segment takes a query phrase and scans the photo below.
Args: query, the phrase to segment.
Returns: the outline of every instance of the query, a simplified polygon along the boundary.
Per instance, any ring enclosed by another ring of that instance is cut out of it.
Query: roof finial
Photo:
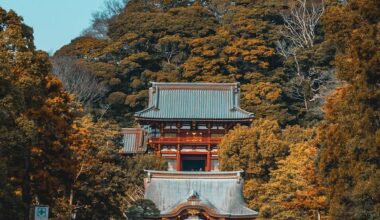
[[[192,188],[189,194],[188,199],[189,200],[194,199],[198,199],[199,197],[198,193],[194,190]]]

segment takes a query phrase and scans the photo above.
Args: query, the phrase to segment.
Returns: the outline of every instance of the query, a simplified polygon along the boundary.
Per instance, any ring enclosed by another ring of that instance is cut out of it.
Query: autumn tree
[[[275,120],[259,119],[252,124],[250,128],[237,127],[226,135],[220,145],[219,157],[220,159],[220,168],[223,170],[243,170],[245,173],[244,195],[249,207],[255,210],[258,210],[260,214],[259,218],[266,219],[302,219],[326,215],[327,205],[326,189],[318,175],[316,167],[316,163],[318,152],[318,142],[316,128],[305,129],[299,126],[289,126],[284,129],[281,128]]]
[[[103,120],[94,121],[90,114],[77,119],[73,125],[73,131],[70,138],[71,141],[70,148],[73,152],[72,159],[74,166],[72,181],[67,189],[62,188],[61,197],[57,199],[57,204],[53,210],[56,219],[60,219],[75,216],[74,219],[86,219],[93,218],[98,219],[119,218],[123,218],[125,212],[132,203],[141,198],[143,186],[144,169],[152,169],[161,170],[166,168],[166,163],[161,159],[154,156],[148,155],[125,158],[121,153],[121,144],[120,129],[116,123]]]
[[[379,70],[380,66],[379,41],[379,31],[380,5],[378,1],[370,0],[354,0],[342,5],[336,4],[329,8],[324,19],[325,29],[328,39],[332,41],[338,49],[338,53],[335,59],[338,77],[345,82],[329,97],[324,109],[324,123],[319,127],[321,149],[319,165],[321,176],[327,182],[329,191],[330,213],[335,219],[380,219],[379,203],[380,205],[379,186],[380,177],[379,166],[380,139],[379,106],[380,101],[379,94]]]
[[[277,161],[278,169],[271,172],[269,181],[260,187],[261,191],[257,199],[260,205],[259,210],[260,218],[268,219],[304,219],[321,218],[321,216],[326,214],[327,204],[326,190],[316,171],[315,162],[317,158],[318,148],[317,149],[316,129],[303,129],[297,126],[287,127],[283,132],[283,139],[289,143],[289,155],[285,158]],[[249,187],[246,187],[245,192],[250,191]]]
[[[33,42],[33,33],[31,28],[22,23],[22,18],[12,11],[7,12],[0,8],[0,80],[1,86],[0,105],[1,109],[0,119],[1,123],[0,148],[0,158],[2,162],[2,171],[7,171],[1,175],[6,179],[2,180],[4,195],[12,196],[14,201],[9,201],[8,205],[14,205],[14,209],[20,212],[11,218],[28,218],[29,208],[33,203],[50,204],[57,195],[58,186],[65,184],[70,175],[70,152],[68,148],[67,139],[72,117],[69,107],[71,97],[63,91],[61,83],[56,78],[49,74],[51,67],[47,54],[41,51],[36,51]],[[18,201],[22,199],[22,206]],[[9,213],[9,209],[4,212]]]
[[[243,92],[243,96],[251,97],[258,93],[264,94],[273,89],[275,96],[268,99],[265,95],[255,96],[258,100],[254,102],[248,98],[243,100],[242,105],[246,108],[253,109],[261,116],[267,116],[269,111],[283,125],[293,120],[294,116],[287,113],[282,86],[281,72],[277,69],[281,63],[279,57],[275,52],[275,41],[279,39],[279,31],[282,20],[280,14],[281,10],[287,9],[286,3],[273,1],[258,1],[254,3],[246,1],[165,1],[159,0],[155,1],[129,1],[122,12],[107,21],[108,29],[107,35],[110,39],[106,40],[89,36],[76,38],[69,44],[57,51],[55,57],[74,56],[96,76],[102,84],[107,86],[110,90],[102,100],[102,105],[109,105],[110,109],[104,117],[116,119],[124,126],[130,126],[133,122],[133,113],[145,107],[147,103],[149,82],[154,81],[172,82],[174,81],[239,82],[243,85],[247,84]],[[254,88],[247,85],[253,84]]]
[[[254,122],[251,127],[237,127],[226,135],[219,146],[219,160],[221,170],[243,170],[245,173],[245,188],[244,195],[248,202],[250,207],[256,209],[260,208],[260,203],[256,202],[260,191],[260,186],[270,180],[270,173],[277,168],[277,160],[284,159],[288,152],[288,145],[281,137],[281,129],[278,123],[274,120],[265,119],[261,119]]]

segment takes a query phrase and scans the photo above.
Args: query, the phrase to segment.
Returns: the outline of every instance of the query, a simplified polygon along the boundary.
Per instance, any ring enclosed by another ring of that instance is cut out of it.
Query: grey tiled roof
[[[200,119],[221,120],[248,120],[252,118],[253,114],[243,110],[240,107],[240,89],[238,83],[161,83],[153,82],[152,86],[149,90],[149,104],[148,108],[136,113],[136,117],[140,119],[152,119],[181,120],[185,120],[189,119],[194,120]]]
[[[245,217],[249,218],[257,216],[257,212],[247,208],[243,199],[242,194],[243,181],[240,177],[240,172],[181,172],[159,171],[148,171],[148,177],[146,180],[145,198],[153,201],[161,212],[162,216],[167,216],[175,212],[180,207],[185,205],[189,208],[195,206],[207,207],[219,216],[230,217]]]
[[[123,153],[130,154],[141,153],[145,153],[147,149],[147,136],[145,135],[145,131],[141,128],[124,128],[122,129],[123,139]]]

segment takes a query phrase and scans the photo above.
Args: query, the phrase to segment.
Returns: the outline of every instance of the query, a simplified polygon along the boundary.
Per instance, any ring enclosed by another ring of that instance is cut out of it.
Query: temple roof
[[[124,128],[122,129],[123,139],[123,153],[127,154],[144,153],[146,152],[147,148],[147,142],[145,132],[142,128]]]
[[[146,180],[145,198],[153,201],[161,212],[161,217],[166,217],[175,216],[185,209],[191,209],[198,208],[206,210],[211,216],[216,217],[252,218],[257,216],[257,212],[247,208],[242,196],[242,191],[243,183],[240,171],[234,172],[183,172],[161,171],[147,171],[149,176]]]
[[[187,120],[243,120],[247,121],[253,118],[253,114],[243,110],[240,107],[240,92],[239,83],[163,83],[153,82],[152,86],[149,90],[149,104],[147,108],[135,114],[136,117],[140,120],[164,120],[168,121]]]

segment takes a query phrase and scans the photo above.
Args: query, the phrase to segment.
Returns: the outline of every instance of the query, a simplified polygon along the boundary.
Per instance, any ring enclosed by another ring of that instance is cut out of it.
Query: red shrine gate
[[[135,114],[137,121],[143,128],[147,129],[149,134],[148,145],[156,154],[168,160],[169,170],[184,171],[218,171],[218,145],[225,134],[237,124],[250,124],[254,115],[241,109],[239,105],[240,93],[239,83],[153,83],[149,91],[149,107]]]

